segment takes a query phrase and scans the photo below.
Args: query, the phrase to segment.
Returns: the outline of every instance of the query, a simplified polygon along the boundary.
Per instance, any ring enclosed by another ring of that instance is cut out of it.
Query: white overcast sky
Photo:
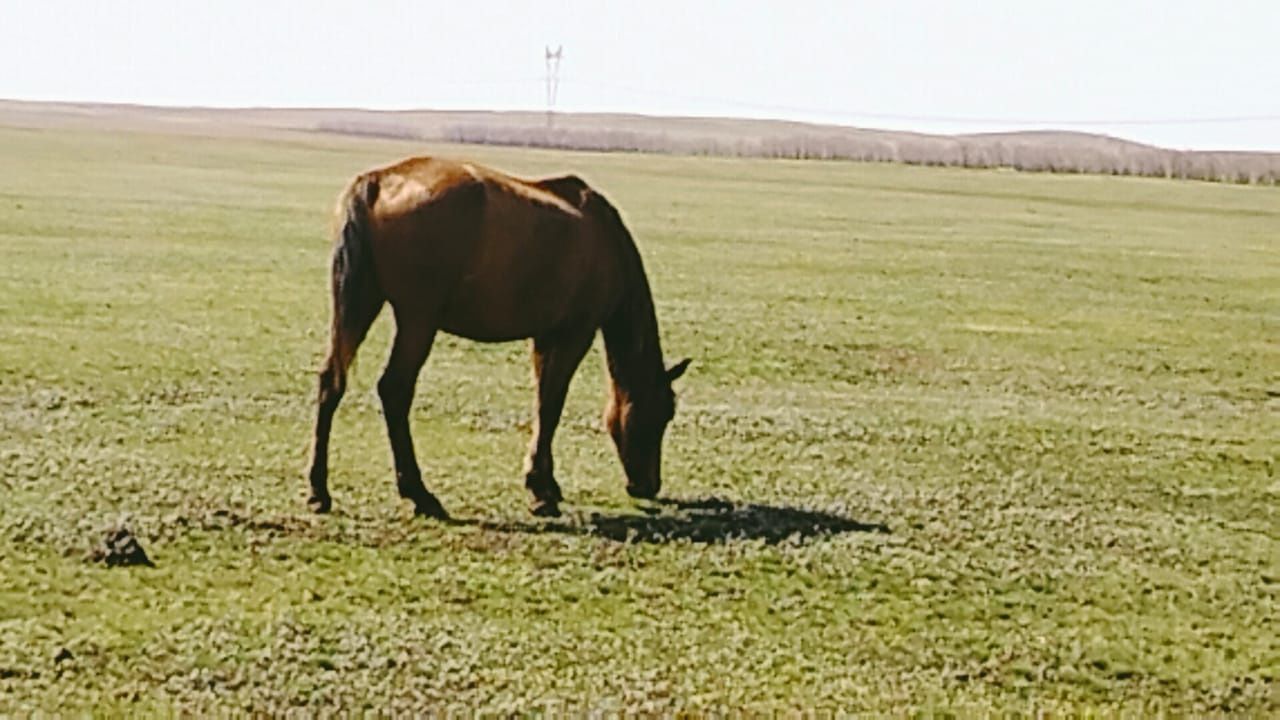
[[[382,108],[543,109],[544,45],[564,45],[559,110],[789,118],[862,126],[944,132],[1056,127],[1100,132],[1173,147],[1280,150],[1280,0],[975,0],[817,1],[649,1],[360,0],[293,2],[262,0],[79,1],[0,0],[0,98],[218,106],[345,106]]]

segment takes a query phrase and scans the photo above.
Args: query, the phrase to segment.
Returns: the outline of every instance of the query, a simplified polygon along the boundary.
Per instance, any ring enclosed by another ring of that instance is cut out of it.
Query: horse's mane
[[[627,283],[617,307],[602,325],[609,369],[615,385],[625,392],[644,391],[648,385],[660,379],[664,370],[655,308],[649,283],[637,245],[615,206],[598,192],[589,189],[584,201],[584,211],[596,214],[602,226],[613,235],[612,239],[622,254]]]

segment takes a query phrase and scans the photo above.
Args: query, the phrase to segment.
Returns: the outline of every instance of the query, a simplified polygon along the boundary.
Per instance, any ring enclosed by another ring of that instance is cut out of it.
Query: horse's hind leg
[[[331,349],[318,378],[317,413],[312,445],[312,459],[309,472],[311,493],[308,504],[316,513],[327,513],[331,508],[331,499],[327,486],[328,468],[328,451],[332,420],[346,389],[347,371],[358,347],[377,315],[382,303],[374,302],[351,328],[355,335],[341,331],[336,325]]]
[[[425,488],[415,456],[408,417],[418,374],[430,351],[436,330],[433,324],[424,323],[410,313],[402,313],[397,309],[396,316],[397,330],[390,358],[378,385],[378,392],[381,399],[397,476],[397,486],[401,496],[414,502],[416,514],[445,520],[448,515],[437,499]]]
[[[532,494],[532,510],[535,515],[554,516],[559,514],[558,504],[562,499],[561,490],[554,478],[551,445],[563,408],[570,380],[590,346],[594,335],[594,328],[535,338],[533,344],[533,365],[537,388],[535,407],[535,427],[524,468],[526,486]]]
[[[331,499],[327,486],[328,464],[328,448],[333,416],[341,400],[345,390],[345,373],[339,373],[336,366],[337,359],[330,356],[319,376],[317,406],[317,417],[313,437],[312,459],[309,475],[311,494],[307,504],[317,513],[327,513],[331,507]]]

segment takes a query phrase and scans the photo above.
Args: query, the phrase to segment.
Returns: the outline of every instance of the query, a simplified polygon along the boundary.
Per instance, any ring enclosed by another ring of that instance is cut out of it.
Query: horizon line
[[[610,116],[678,120],[717,120],[790,124],[819,128],[905,134],[939,138],[958,138],[985,135],[1058,133],[1114,140],[1138,146],[1174,152],[1273,155],[1280,155],[1280,150],[1244,149],[1200,149],[1169,147],[1131,139],[1118,135],[1074,128],[1073,121],[1060,121],[1061,127],[1054,127],[1052,121],[945,118],[941,117],[877,115],[885,119],[916,120],[920,122],[950,122],[1013,126],[1007,129],[960,132],[940,132],[910,129],[898,129],[799,119],[789,117],[710,114],[679,114],[610,110],[553,110],[549,113],[555,116]],[[321,112],[346,111],[393,114],[422,113],[455,114],[512,114],[547,115],[546,108],[518,108],[380,107],[349,105],[196,104],[135,101],[29,98],[0,96],[0,103],[83,106],[189,111],[241,112]],[[1188,124],[1280,121],[1280,114],[1189,119]],[[1173,125],[1174,121],[1118,121],[1111,124],[1148,125]],[[1074,125],[1085,126],[1107,124],[1103,121],[1074,121]],[[873,112],[864,117],[878,117]]]

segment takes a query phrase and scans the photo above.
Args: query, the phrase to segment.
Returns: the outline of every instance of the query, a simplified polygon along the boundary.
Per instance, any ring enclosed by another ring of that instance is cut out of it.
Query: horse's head
[[[606,408],[605,424],[613,439],[627,477],[627,493],[633,497],[648,499],[655,498],[661,487],[661,448],[664,432],[675,411],[675,398],[672,383],[684,373],[691,361],[686,358],[666,369],[661,378],[644,391],[626,395],[615,394]]]

